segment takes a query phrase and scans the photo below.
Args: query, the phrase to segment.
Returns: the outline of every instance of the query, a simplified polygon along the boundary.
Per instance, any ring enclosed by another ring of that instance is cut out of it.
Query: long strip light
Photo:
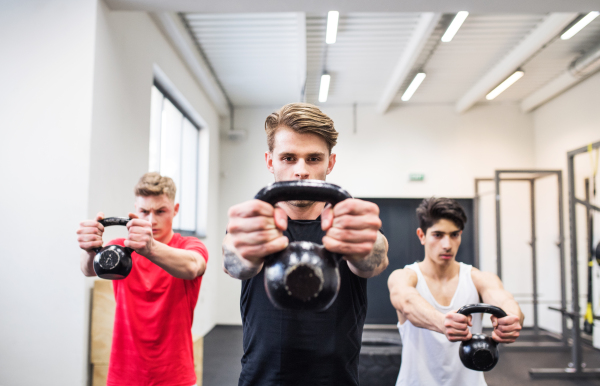
[[[489,93],[485,96],[487,100],[492,100],[502,93],[517,81],[524,75],[524,71],[520,70],[514,71],[514,73],[501,83]]]
[[[580,31],[590,23],[597,17],[600,15],[600,12],[594,11],[593,12],[589,12],[586,16],[581,19],[570,28],[561,35],[561,40],[568,40]]]
[[[401,98],[401,100],[406,102],[406,101],[410,100],[413,95],[416,91],[427,75],[423,72],[418,72],[404,93]]]
[[[469,13],[466,11],[459,11],[456,15],[444,34],[441,39],[442,42],[450,42],[458,31],[467,17]]]
[[[322,103],[327,101],[328,96],[328,92],[331,78],[329,74],[323,74],[321,77],[319,96],[318,100]]]
[[[328,13],[326,33],[326,44],[332,44],[336,42],[337,33],[339,16],[339,11],[329,11]]]

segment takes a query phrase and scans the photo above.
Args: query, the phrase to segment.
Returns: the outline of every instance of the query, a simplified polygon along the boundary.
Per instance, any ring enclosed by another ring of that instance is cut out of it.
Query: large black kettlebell
[[[497,363],[499,358],[499,354],[496,342],[491,337],[484,334],[472,334],[472,339],[461,342],[459,350],[459,356],[464,366],[472,370],[479,371],[489,371],[493,369]],[[503,310],[498,307],[483,303],[477,304],[465,305],[456,312],[467,316],[476,313],[488,313],[500,318],[508,316]]]
[[[306,241],[297,241],[290,243],[286,249],[265,258],[264,270],[264,283],[266,292],[272,304],[276,307],[283,309],[320,311],[325,310],[333,303],[339,291],[340,283],[339,262],[341,255],[329,252],[322,245]],[[259,191],[255,198],[274,205],[282,201],[300,200],[326,202],[333,206],[342,201],[352,197],[348,192],[336,185],[319,180],[298,180],[292,181],[275,182]]]
[[[126,278],[131,271],[132,267],[132,259],[131,255],[134,250],[130,248],[116,245],[112,245],[96,249],[96,254],[93,261],[93,268],[98,277],[110,280],[120,280]],[[105,227],[118,225],[125,226],[131,219],[127,218],[111,217],[97,221]]]

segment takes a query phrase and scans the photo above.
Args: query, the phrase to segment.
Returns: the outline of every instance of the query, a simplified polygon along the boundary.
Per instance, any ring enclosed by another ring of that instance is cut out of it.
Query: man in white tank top
[[[467,369],[460,360],[458,353],[459,342],[470,339],[473,333],[481,333],[481,315],[467,316],[455,312],[464,305],[484,302],[502,308],[508,316],[501,318],[491,317],[494,328],[492,339],[502,343],[513,343],[517,338],[523,322],[523,315],[518,304],[510,293],[506,291],[497,275],[481,271],[471,266],[456,261],[455,257],[461,242],[461,234],[467,219],[463,208],[454,200],[443,198],[424,199],[417,211],[420,226],[417,230],[417,234],[425,250],[424,260],[393,272],[388,279],[391,301],[397,312],[399,321],[398,326],[402,339],[402,363],[396,386],[442,385],[446,386],[461,385],[486,386],[483,373]]]

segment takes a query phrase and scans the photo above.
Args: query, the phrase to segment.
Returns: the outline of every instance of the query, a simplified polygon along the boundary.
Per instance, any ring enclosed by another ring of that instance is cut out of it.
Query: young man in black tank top
[[[244,330],[242,368],[239,385],[279,386],[284,385],[358,385],[358,360],[367,305],[366,296],[366,279],[382,272],[388,266],[387,241],[380,231],[379,208],[373,203],[348,198],[331,209],[322,202],[302,201],[280,202],[276,208],[260,200],[251,200],[229,208],[229,222],[223,244],[224,269],[230,276],[242,280],[241,309]],[[269,151],[264,154],[267,167],[277,181],[308,179],[324,180],[336,164],[336,155],[331,153],[338,136],[332,121],[315,106],[302,103],[293,103],[285,106],[268,117],[265,123]],[[334,303],[326,310],[321,312],[280,310],[271,305],[265,292],[263,281],[263,263],[266,256],[284,249],[292,241],[310,241],[322,244],[330,251],[342,254],[344,258],[340,263],[340,291]]]
[[[454,298],[462,287],[465,292],[473,294],[462,298],[473,298],[477,304],[479,298],[484,302],[501,308],[509,315],[503,318],[490,317],[494,328],[492,337],[496,342],[511,343],[518,339],[524,317],[519,306],[510,293],[506,291],[497,275],[466,266],[470,273],[466,278],[468,283],[460,283],[461,264],[454,259],[460,245],[462,231],[467,220],[464,210],[455,200],[444,198],[432,198],[424,200],[416,211],[420,226],[416,231],[425,251],[425,259],[421,262],[395,271],[389,276],[388,283],[392,305],[396,308],[400,326],[410,321],[409,325],[447,336],[447,341],[437,339],[441,344],[431,344],[431,350],[450,350],[458,356],[457,346],[448,345],[446,341],[455,342],[469,340],[472,336],[468,327],[472,325],[472,317],[463,315],[456,312],[463,304],[453,304]],[[438,378],[452,379],[453,374],[445,374],[443,369],[434,363],[431,372],[431,380]],[[425,376],[421,374],[408,374],[404,377],[402,369],[397,385],[409,385],[416,378]],[[424,280],[426,285],[419,284],[419,272]],[[455,384],[482,384],[477,382],[459,382]],[[455,310],[444,310],[449,303]]]

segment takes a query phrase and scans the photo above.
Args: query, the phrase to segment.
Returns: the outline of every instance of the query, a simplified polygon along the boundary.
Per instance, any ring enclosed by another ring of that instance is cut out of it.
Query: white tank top
[[[459,350],[460,342],[449,342],[445,335],[426,329],[416,327],[407,319],[403,324],[397,323],[402,340],[402,361],[399,375],[396,386],[419,386],[423,385],[432,386],[462,386],[466,385],[479,386],[487,386],[482,373],[465,368],[459,357]],[[479,295],[471,277],[471,270],[472,266],[460,263],[459,283],[449,306],[442,306],[435,300],[429,289],[417,263],[413,263],[404,267],[417,272],[418,282],[416,288],[420,295],[440,312],[444,314],[468,304],[479,303]],[[480,314],[473,314],[471,333],[482,333],[482,320]]]

